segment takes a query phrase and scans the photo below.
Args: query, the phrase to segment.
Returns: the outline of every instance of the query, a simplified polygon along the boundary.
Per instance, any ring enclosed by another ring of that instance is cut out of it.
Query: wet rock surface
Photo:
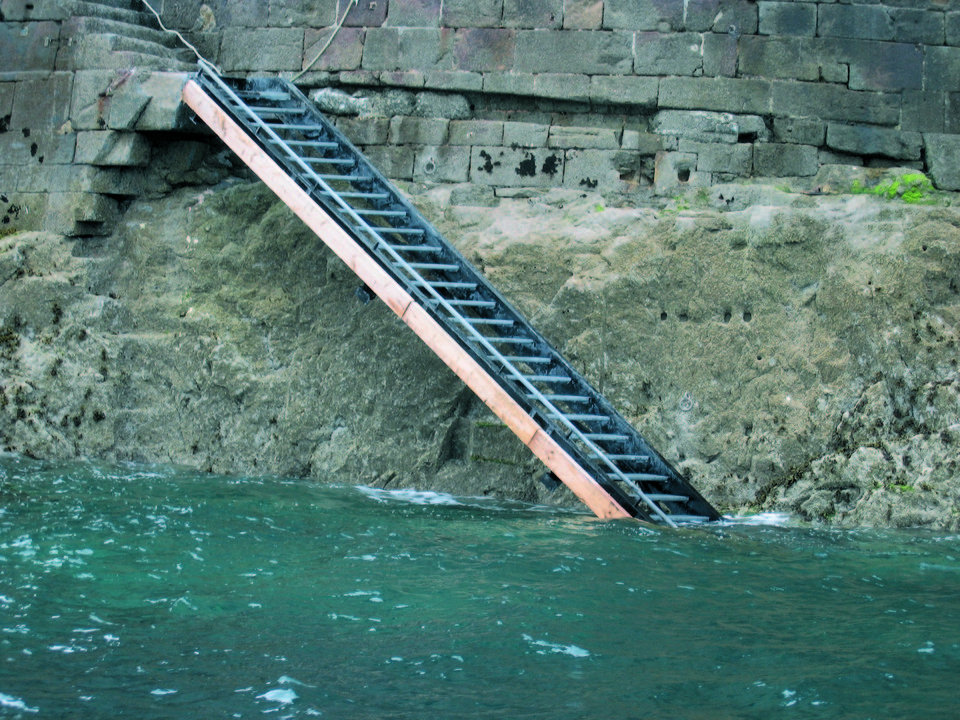
[[[535,191],[488,206],[454,204],[464,187],[408,186],[412,199],[449,239],[723,512],[781,510],[839,525],[960,527],[960,376],[956,363],[960,315],[960,216],[945,194],[932,206],[906,204],[894,194],[848,193],[851,179],[821,176],[802,186],[758,184],[702,189],[652,207],[627,206],[623,199],[576,191]],[[357,299],[357,278],[259,183],[236,180],[210,188],[185,188],[129,206],[111,237],[73,240],[37,232],[0,237],[0,448],[52,459],[77,456],[184,464],[219,473],[279,474],[325,481],[441,490],[470,495],[490,494],[538,502],[576,502],[563,490],[550,493],[536,481],[543,468],[382,303]]]

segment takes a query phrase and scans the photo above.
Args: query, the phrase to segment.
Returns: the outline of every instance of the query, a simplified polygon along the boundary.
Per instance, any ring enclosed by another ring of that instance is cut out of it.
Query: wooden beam
[[[631,517],[569,454],[544,432],[528,414],[432,316],[423,308],[330,216],[219,107],[194,80],[184,86],[183,100],[264,182],[288,206],[328,245],[391,310],[398,315],[521,440],[559,478],[600,518]]]

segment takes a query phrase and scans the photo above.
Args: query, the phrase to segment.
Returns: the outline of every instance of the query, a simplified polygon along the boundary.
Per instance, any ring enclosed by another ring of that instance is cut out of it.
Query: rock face
[[[453,204],[471,194],[452,186],[410,186],[414,202],[704,494],[724,511],[776,509],[840,524],[960,526],[958,323],[960,319],[960,214],[948,207],[911,205],[875,194],[845,194],[851,178],[817,177],[818,195],[761,185],[718,186],[678,198],[663,208],[614,207],[599,194],[562,190],[518,192],[492,208]],[[71,241],[46,233],[20,233],[0,240],[0,448],[48,458],[74,456],[180,463],[221,473],[273,473],[328,481],[428,488],[543,502],[569,502],[570,495],[541,487],[539,463],[380,302],[358,300],[356,277],[260,184],[237,180],[209,189],[181,189],[157,199],[132,203],[112,237]]]

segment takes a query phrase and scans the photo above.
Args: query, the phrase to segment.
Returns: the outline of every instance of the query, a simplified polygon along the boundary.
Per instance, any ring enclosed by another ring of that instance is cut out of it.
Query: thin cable
[[[291,82],[295,82],[312,67],[329,47],[343,25],[346,18],[353,6],[357,5],[359,0],[349,0],[343,15],[334,26],[333,32],[318,53],[314,57],[299,73],[292,77]]]
[[[161,30],[165,32],[174,34],[179,38],[182,43],[192,50],[198,59],[203,61],[217,72],[218,75],[222,75],[222,71],[219,67],[203,57],[196,47],[186,40],[179,31],[166,28],[159,14],[150,4],[147,0],[142,0],[143,4],[149,9],[156,18]]]

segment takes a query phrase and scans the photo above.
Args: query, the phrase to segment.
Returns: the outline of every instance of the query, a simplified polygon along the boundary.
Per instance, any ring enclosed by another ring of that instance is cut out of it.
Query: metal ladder
[[[623,512],[617,514],[674,527],[681,523],[719,520],[719,513],[539,334],[318,110],[293,84],[277,78],[225,79],[210,66],[201,62],[190,93],[184,91],[185,102],[217,132],[217,125],[232,121],[255,143],[254,161],[259,151],[266,155],[382,268],[537,425]],[[209,97],[218,110],[197,111]],[[221,111],[229,121],[211,119]],[[560,472],[558,478],[574,487]]]

